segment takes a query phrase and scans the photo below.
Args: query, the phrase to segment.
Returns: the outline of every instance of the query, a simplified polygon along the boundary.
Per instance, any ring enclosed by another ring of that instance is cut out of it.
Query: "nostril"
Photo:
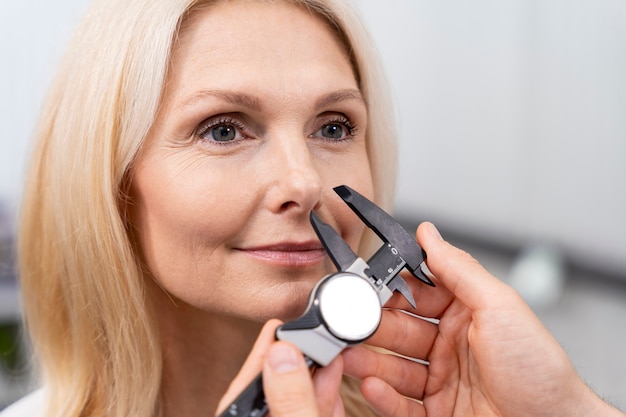
[[[286,211],[294,207],[299,205],[294,201],[287,201],[282,204],[280,208],[282,212],[283,211]]]

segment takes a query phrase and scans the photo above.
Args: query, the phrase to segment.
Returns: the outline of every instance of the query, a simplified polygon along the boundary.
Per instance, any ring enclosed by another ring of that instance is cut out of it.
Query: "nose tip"
[[[322,194],[322,182],[320,174],[308,149],[305,145],[302,149],[282,150],[283,157],[274,161],[271,168],[274,172],[274,183],[268,193],[271,203],[272,210],[279,212],[296,211],[307,214],[319,206]]]
[[[318,192],[301,192],[300,197],[293,195],[292,199],[284,201],[280,206],[280,211],[285,211],[293,209],[297,209],[300,211],[308,213],[316,209],[319,201]]]
[[[286,170],[285,174],[281,181],[281,196],[282,202],[279,207],[281,211],[293,209],[308,213],[316,208],[320,202],[322,191],[321,181],[318,172],[311,166],[304,166],[298,163],[298,166],[292,166]]]

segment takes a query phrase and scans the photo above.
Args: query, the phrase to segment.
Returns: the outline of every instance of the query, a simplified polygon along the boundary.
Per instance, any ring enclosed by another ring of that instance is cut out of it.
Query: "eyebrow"
[[[346,89],[329,93],[321,97],[317,100],[315,104],[315,108],[323,108],[336,103],[344,101],[355,100],[360,102],[365,105],[366,105],[365,101],[360,91],[356,89]]]
[[[179,110],[193,105],[209,97],[214,97],[222,100],[228,103],[247,108],[256,111],[261,111],[263,107],[260,99],[252,95],[226,90],[214,89],[216,90],[202,90],[195,93],[190,96],[176,106]],[[329,93],[317,99],[313,108],[320,109],[343,101],[356,100],[366,105],[365,101],[361,93],[358,89],[345,89]]]
[[[228,103],[258,111],[262,110],[262,106],[260,100],[252,95],[225,90],[218,90],[202,90],[195,93],[177,105],[176,108],[179,109],[192,106],[201,101],[209,97],[213,97],[218,98]]]

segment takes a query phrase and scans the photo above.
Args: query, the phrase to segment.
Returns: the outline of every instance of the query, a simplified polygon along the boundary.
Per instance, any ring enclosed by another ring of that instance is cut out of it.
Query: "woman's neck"
[[[205,312],[183,303],[174,304],[170,299],[157,305],[157,310],[163,354],[163,372],[161,394],[161,417],[213,415],[221,397],[243,364],[263,324],[228,316],[219,316]]]

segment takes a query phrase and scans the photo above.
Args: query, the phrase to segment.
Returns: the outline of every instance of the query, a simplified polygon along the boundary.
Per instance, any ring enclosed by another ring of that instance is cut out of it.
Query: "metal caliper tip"
[[[418,279],[429,286],[435,286],[434,282],[422,271],[421,266],[427,255],[418,244],[413,236],[407,232],[399,222],[379,207],[356,191],[345,185],[341,185],[333,189],[354,212],[379,238],[385,242],[391,243],[398,251],[400,255],[407,265],[407,269]]]
[[[423,261],[419,266],[418,270],[412,273],[415,276],[423,282],[428,285],[434,287],[436,286],[432,280],[432,279],[436,278],[434,276],[427,266],[425,261]]]

